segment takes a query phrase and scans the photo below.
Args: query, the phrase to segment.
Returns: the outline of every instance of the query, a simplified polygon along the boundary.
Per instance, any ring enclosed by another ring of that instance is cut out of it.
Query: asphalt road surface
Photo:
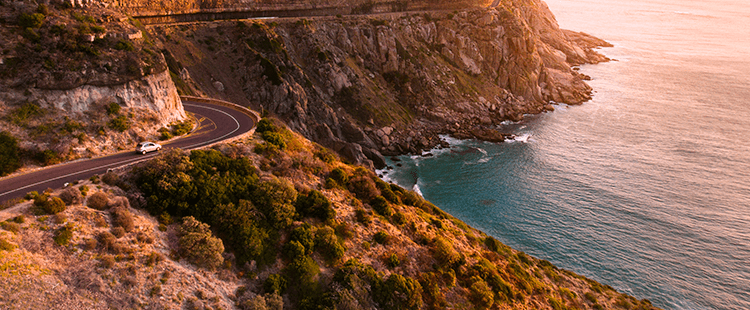
[[[152,152],[145,155],[135,152],[135,143],[132,149],[107,156],[71,162],[52,166],[39,170],[6,178],[0,179],[0,202],[21,197],[31,191],[41,192],[48,188],[59,188],[70,182],[87,179],[96,174],[104,174],[109,169],[136,162],[156,156],[159,152]],[[164,143],[162,150],[171,148],[192,149],[207,145],[240,135],[252,129],[255,125],[254,121],[249,116],[238,111],[227,107],[204,103],[186,101],[182,103],[186,112],[192,113],[199,123],[195,130],[186,136]]]

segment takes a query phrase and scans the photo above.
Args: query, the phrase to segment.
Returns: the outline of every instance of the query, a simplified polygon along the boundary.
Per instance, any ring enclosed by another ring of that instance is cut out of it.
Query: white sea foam
[[[413,185],[412,190],[416,193],[421,197],[423,197],[423,195],[418,184],[418,182]]]
[[[492,157],[484,157],[480,159],[479,158],[478,163],[484,163],[488,162],[491,158]]]
[[[531,134],[521,134],[523,135],[516,136],[512,139],[507,141],[510,142],[517,142],[528,143],[531,136]]]

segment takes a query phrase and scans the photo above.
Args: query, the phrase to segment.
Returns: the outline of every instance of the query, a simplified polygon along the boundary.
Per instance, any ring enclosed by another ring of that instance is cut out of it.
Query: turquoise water
[[[750,309],[750,103],[750,6],[729,1],[571,1],[555,0],[547,2],[564,28],[591,33],[616,45],[602,51],[618,61],[580,68],[594,79],[590,83],[596,92],[593,100],[580,106],[557,105],[556,112],[527,117],[525,121],[504,126],[503,130],[518,134],[520,141],[498,144],[448,139],[452,148],[435,151],[433,157],[402,156],[402,166],[385,176],[404,186],[417,188],[425,197],[448,212],[517,249],[592,278],[667,309]]]

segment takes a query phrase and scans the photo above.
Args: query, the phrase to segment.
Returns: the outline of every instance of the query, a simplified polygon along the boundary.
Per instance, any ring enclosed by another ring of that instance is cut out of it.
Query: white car
[[[148,152],[155,151],[159,151],[162,147],[160,144],[152,142],[142,142],[138,144],[136,148],[136,152],[139,153],[145,154]]]

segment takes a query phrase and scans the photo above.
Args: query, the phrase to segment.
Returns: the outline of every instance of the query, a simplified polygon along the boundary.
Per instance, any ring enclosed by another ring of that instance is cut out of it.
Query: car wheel
[[[142,152],[143,156],[144,155],[147,153],[144,149]]]
[[[157,147],[156,151],[160,151],[161,149],[161,147]]]

